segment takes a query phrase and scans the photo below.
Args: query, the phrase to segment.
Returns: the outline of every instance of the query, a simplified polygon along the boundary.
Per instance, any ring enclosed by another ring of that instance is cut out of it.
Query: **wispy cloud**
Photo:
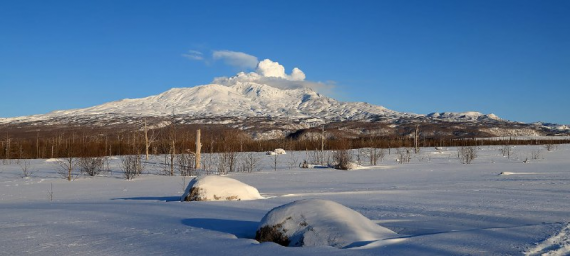
[[[309,88],[318,92],[327,94],[331,94],[335,87],[335,83],[330,81],[326,82],[317,82],[305,80],[306,76],[304,72],[297,67],[293,68],[290,74],[287,73],[285,67],[277,62],[266,59],[261,61],[255,56],[242,52],[223,50],[213,50],[211,56],[205,56],[201,51],[193,50],[189,50],[188,53],[181,55],[191,60],[201,61],[207,64],[217,61],[221,61],[227,65],[239,68],[243,70],[250,70],[254,72],[241,72],[232,77],[222,77],[214,78],[213,83],[221,84],[230,86],[237,81],[248,82],[256,82],[269,85],[276,88],[283,89],[290,89]]]
[[[199,51],[193,50],[189,50],[188,53],[184,54],[182,54],[182,56],[187,58],[193,60],[203,61],[204,59],[203,53]]]
[[[214,51],[212,56],[214,60],[221,60],[228,65],[240,68],[255,69],[259,61],[257,57],[242,52],[238,52],[225,50],[220,50],[218,51]]]

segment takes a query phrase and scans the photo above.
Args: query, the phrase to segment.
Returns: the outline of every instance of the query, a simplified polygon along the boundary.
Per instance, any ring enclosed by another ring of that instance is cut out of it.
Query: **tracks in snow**
[[[535,247],[528,250],[525,255],[529,256],[540,255],[557,256],[570,255],[570,223],[566,223],[568,224],[557,234],[536,245]]]

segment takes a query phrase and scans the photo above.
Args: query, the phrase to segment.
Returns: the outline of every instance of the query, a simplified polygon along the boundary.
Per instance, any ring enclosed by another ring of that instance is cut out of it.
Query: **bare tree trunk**
[[[415,153],[417,154],[419,151],[418,139],[419,135],[419,125],[416,125],[414,135],[414,145]]]
[[[148,131],[146,117],[144,120],[144,127],[145,145],[145,154],[146,160],[149,160],[149,149],[150,145],[148,137]]]
[[[322,128],[321,143],[321,156],[322,158],[320,160],[320,164],[323,165],[324,163],[324,146],[325,132],[325,128],[323,124]]]
[[[196,135],[196,146],[195,165],[195,169],[200,169],[201,165],[201,147],[202,145],[200,139],[201,141],[201,133],[200,129],[198,129]]]
[[[36,158],[40,158],[39,142],[39,130],[37,131],[36,142]]]
[[[174,159],[176,154],[175,149],[175,142],[176,141],[172,140],[170,160],[170,176],[174,176]]]

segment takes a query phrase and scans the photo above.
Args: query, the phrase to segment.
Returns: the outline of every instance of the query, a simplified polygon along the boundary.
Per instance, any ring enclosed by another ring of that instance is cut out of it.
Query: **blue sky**
[[[570,1],[478,0],[454,1],[141,1],[109,0],[87,1],[12,1],[0,1],[0,118],[45,113],[55,110],[87,107],[119,99],[143,97],[160,93],[174,87],[190,87],[211,82],[213,78],[250,70],[211,60],[212,52],[222,50],[241,52],[263,59],[267,58],[284,65],[288,73],[296,66],[305,72],[307,80],[334,84],[334,89],[326,93],[342,101],[364,101],[398,111],[419,113],[476,111],[495,114],[506,119],[527,122],[539,121],[570,124]],[[208,61],[193,60],[182,55],[199,50]]]

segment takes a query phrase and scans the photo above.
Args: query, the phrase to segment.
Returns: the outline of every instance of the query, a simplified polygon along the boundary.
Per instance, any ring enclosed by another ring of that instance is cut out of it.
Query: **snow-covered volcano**
[[[217,78],[210,84],[187,88],[174,88],[158,95],[135,99],[126,99],[82,109],[55,111],[47,114],[5,119],[0,122],[17,122],[38,121],[76,117],[104,116],[130,117],[152,116],[187,115],[195,118],[208,117],[260,117],[313,118],[338,121],[349,120],[360,120],[375,117],[397,118],[404,117],[414,117],[419,115],[402,113],[390,110],[383,107],[360,102],[353,103],[341,102],[318,93],[311,87],[317,87],[324,84],[305,81],[305,75],[300,69],[295,68],[290,75],[285,73],[283,66],[269,60],[260,61],[256,72],[246,73],[242,72],[233,77],[228,77]]]
[[[372,115],[394,115],[398,113],[385,108],[365,103],[344,103],[322,95],[308,88],[290,89],[280,89],[264,84],[237,81],[231,85],[211,84],[188,88],[174,88],[158,95],[137,99],[126,99],[83,109],[52,112],[44,116],[71,116],[109,114],[144,116],[166,116],[174,114],[179,115],[192,115],[198,117],[211,117],[224,116],[247,117],[261,116],[276,117],[286,116],[291,117],[318,117],[322,118],[359,119],[366,118]]]

